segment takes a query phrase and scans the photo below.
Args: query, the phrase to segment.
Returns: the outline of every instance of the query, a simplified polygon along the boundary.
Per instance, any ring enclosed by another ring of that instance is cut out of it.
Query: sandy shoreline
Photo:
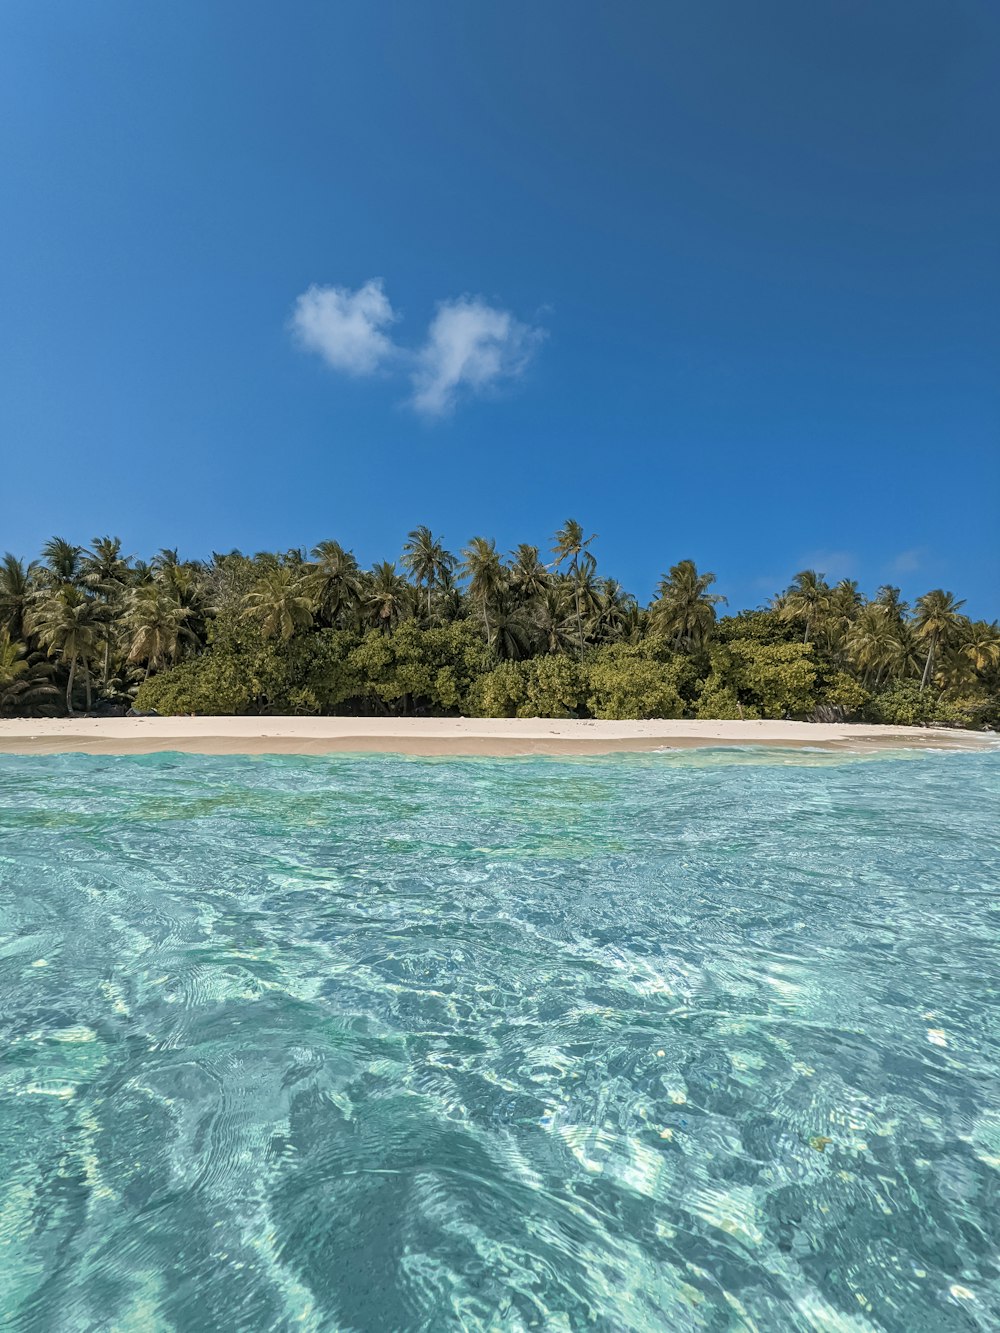
[[[598,754],[626,751],[735,745],[804,746],[833,750],[863,750],[913,748],[988,749],[1000,746],[998,734],[958,730],[773,721],[597,721],[537,719],[452,719],[268,717],[171,717],[102,719],[0,719],[0,753],[29,754],[79,753],[132,754],[171,751],[206,754],[261,753],[315,754],[364,751],[435,756],[454,755]]]

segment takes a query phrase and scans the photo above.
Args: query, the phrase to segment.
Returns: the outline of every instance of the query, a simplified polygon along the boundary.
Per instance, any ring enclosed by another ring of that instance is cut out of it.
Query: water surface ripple
[[[674,1330],[967,1331],[1000,1325],[1000,754],[829,755],[748,750],[567,759],[492,760],[195,756],[0,758],[0,1322],[15,1330]]]

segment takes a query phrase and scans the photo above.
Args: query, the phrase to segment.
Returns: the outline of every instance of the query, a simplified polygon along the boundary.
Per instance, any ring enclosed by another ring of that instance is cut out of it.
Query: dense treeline
[[[216,554],[207,562],[181,560],[174,550],[163,550],[148,563],[123,556],[120,540],[104,536],[85,548],[55,537],[31,565],[8,554],[0,567],[0,713],[26,715],[134,708],[168,713],[423,713],[491,716],[696,717],[709,718],[804,717],[995,726],[1000,722],[1000,631],[997,624],[967,619],[951,592],[930,590],[909,607],[891,586],[867,600],[850,580],[831,586],[816,571],[803,571],[767,608],[720,617],[713,576],[683,559],[665,574],[646,608],[598,568],[591,535],[569,520],[545,552],[525,543],[507,556],[478,536],[456,557],[424,526],[410,533],[399,562],[383,561],[367,571],[335,541],[322,542],[310,552]]]

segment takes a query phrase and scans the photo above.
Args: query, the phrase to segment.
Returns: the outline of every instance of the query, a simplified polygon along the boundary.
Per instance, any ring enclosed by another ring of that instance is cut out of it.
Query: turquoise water
[[[0,757],[0,1321],[17,1330],[838,1330],[991,1330],[1000,1314],[1000,753],[853,757],[744,750],[561,760],[426,760],[380,757]]]

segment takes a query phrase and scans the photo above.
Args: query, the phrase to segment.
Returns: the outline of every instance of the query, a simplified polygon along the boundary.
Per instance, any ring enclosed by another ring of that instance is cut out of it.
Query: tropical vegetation
[[[54,537],[30,564],[8,553],[0,564],[0,715],[33,715],[134,709],[164,713],[351,713],[521,716],[758,718],[791,717],[996,727],[1000,722],[1000,629],[995,621],[971,620],[951,592],[934,588],[908,605],[891,585],[867,598],[852,580],[830,584],[820,572],[805,569],[764,607],[726,615],[712,575],[684,558],[665,571],[648,606],[599,569],[593,533],[569,519],[543,547],[524,543],[508,554],[480,535],[453,554],[425,525],[410,531],[398,558],[363,569],[351,551],[330,539],[307,551],[214,554],[209,560],[188,560],[165,548],[148,561],[126,556],[117,537],[97,537],[87,547]]]

